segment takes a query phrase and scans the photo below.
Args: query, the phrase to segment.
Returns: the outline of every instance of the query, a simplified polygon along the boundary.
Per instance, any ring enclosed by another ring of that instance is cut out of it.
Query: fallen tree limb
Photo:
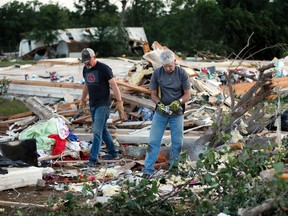
[[[262,204],[258,206],[252,208],[240,209],[238,211],[238,215],[241,216],[254,216],[261,215],[265,212],[271,210],[275,201],[274,199],[268,199]]]

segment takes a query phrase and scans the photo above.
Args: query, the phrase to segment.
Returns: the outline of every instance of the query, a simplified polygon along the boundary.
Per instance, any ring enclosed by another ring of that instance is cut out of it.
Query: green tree
[[[27,2],[26,4],[15,1],[13,1],[3,5],[0,9],[0,16],[1,20],[0,25],[0,49],[2,49],[9,52],[13,52],[18,51],[19,45],[20,40],[22,39],[26,32],[28,32],[33,29],[33,27],[35,24],[35,19],[34,21],[35,13],[34,6],[38,3],[34,2],[32,3]]]
[[[78,0],[75,4],[76,10],[77,8],[77,13],[80,17],[77,23],[83,27],[96,27],[97,31],[95,32],[95,36],[96,40],[92,42],[91,46],[96,50],[97,54],[101,56],[113,56],[118,55],[124,50],[125,42],[123,31],[120,25],[120,15],[118,11],[117,12],[117,7],[106,0]]]
[[[165,4],[160,0],[152,0],[154,1],[146,0],[133,0],[131,6],[127,8],[125,15],[126,19],[125,20],[125,26],[136,27],[143,27],[147,36],[148,40],[152,42],[157,41],[157,40],[161,42],[165,37],[166,33],[166,29],[167,27],[163,25],[163,17],[166,13],[165,8]]]
[[[216,0],[219,5],[224,8],[232,8],[239,7],[245,9],[246,9],[251,12],[256,13],[263,9],[269,4],[269,0],[259,0],[255,1],[245,0]]]
[[[198,1],[192,0],[173,0],[171,4],[171,8],[170,12],[165,21],[165,26],[167,26],[167,34],[166,41],[170,48],[176,49],[182,52],[187,53],[192,56],[195,50],[209,50],[223,55],[223,38],[224,38],[222,30],[223,28],[223,14],[221,10],[216,2],[212,0],[202,0]],[[176,37],[179,40],[175,40]]]
[[[56,41],[59,34],[58,30],[63,30],[67,26],[68,20],[68,13],[67,9],[62,9],[57,3],[56,5],[52,4],[42,5],[39,6],[39,10],[37,10],[36,15],[34,19],[38,21],[35,23],[34,27],[30,34],[29,33],[29,38],[33,39],[37,41],[41,41],[46,45],[52,45]]]

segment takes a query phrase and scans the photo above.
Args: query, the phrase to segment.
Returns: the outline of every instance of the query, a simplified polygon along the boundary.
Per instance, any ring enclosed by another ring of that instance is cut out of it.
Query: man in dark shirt
[[[93,50],[89,48],[82,49],[82,61],[85,65],[83,68],[83,75],[85,82],[83,88],[82,97],[80,103],[80,108],[81,110],[86,103],[87,96],[89,93],[89,104],[91,116],[93,124],[93,141],[87,166],[90,167],[96,166],[99,162],[98,156],[102,142],[103,140],[105,143],[108,151],[108,155],[102,159],[106,160],[114,159],[118,158],[118,153],[116,149],[112,138],[107,126],[107,120],[110,114],[111,99],[110,94],[110,86],[112,89],[115,97],[117,101],[117,107],[119,115],[122,120],[126,119],[126,115],[124,111],[123,103],[120,92],[111,68],[107,65],[101,62],[97,61],[96,56]]]

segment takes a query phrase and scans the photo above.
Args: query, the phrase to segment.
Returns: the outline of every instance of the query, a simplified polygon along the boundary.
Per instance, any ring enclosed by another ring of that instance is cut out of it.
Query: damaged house
[[[63,30],[58,30],[57,40],[53,42],[52,46],[51,57],[56,58],[56,57],[65,58],[63,57],[79,58],[81,54],[82,49],[89,46],[90,42],[97,40],[97,33],[98,31],[97,27],[90,27],[88,28],[71,28]],[[36,42],[38,41],[27,39],[22,39],[19,45],[19,57],[23,59],[34,59],[38,60],[40,59],[47,58],[45,54],[49,46],[42,41]],[[148,41],[143,27],[125,27],[125,36],[128,44],[127,45],[130,52],[134,52],[140,49],[141,51],[143,48],[143,44],[149,43]],[[113,35],[115,32],[114,30],[107,33],[108,34],[112,33]]]

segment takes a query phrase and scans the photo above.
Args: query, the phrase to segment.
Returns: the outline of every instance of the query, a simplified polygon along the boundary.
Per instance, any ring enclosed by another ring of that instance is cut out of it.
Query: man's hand
[[[85,112],[84,111],[84,110],[86,103],[84,101],[80,101],[78,108],[78,114],[81,113]]]
[[[165,109],[165,105],[161,102],[158,102],[157,105],[160,110],[164,110]]]
[[[169,107],[170,106],[165,106],[162,102],[158,102],[157,105],[157,109],[161,111],[159,112],[165,113],[171,115],[172,113],[172,112]]]
[[[125,112],[124,111],[123,101],[117,101],[116,107],[118,111],[120,119],[123,120],[125,120],[127,117]]]
[[[172,102],[169,106],[170,110],[173,112],[175,112],[182,108],[181,106],[181,102],[178,100],[176,100]]]

